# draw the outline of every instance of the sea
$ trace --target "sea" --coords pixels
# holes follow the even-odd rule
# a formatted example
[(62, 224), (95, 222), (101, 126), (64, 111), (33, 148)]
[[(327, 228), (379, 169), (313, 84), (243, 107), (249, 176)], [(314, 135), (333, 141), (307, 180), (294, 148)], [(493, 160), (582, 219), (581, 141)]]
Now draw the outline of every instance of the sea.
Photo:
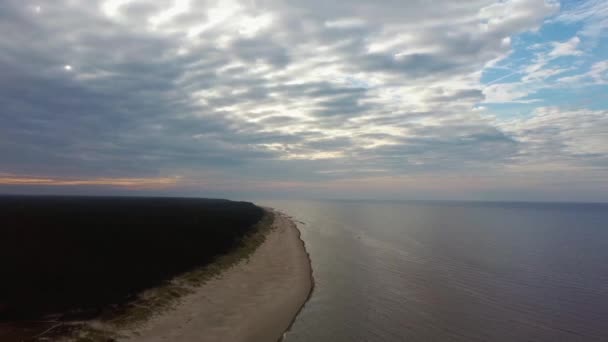
[(311, 259), (315, 286), (312, 295), (285, 336), (285, 341), (594, 341), (608, 341), (608, 204), (560, 203), (504, 203), (388, 201), (325, 201), (259, 200), (257, 204), (274, 207), (292, 216), (297, 222)]

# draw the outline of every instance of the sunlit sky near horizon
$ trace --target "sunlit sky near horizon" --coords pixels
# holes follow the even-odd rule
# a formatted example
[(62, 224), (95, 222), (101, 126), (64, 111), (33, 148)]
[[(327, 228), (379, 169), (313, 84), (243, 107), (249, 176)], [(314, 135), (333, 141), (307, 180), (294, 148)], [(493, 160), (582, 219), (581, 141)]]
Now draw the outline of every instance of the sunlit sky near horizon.
[(379, 1), (275, 0), (164, 0), (44, 1), (2, 0), (0, 8), (0, 193), (115, 194), (150, 194), (242, 198), (271, 196), (337, 198), (608, 201), (608, 1), (496, 0)]

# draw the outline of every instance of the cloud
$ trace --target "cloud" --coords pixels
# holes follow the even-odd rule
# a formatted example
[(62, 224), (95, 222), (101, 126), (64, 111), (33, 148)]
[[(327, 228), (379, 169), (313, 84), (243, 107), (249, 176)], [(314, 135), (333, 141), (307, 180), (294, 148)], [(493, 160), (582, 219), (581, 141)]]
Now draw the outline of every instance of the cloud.
[[(186, 184), (231, 188), (232, 182), (258, 188), (255, 184), (297, 184), (354, 179), (372, 174), (398, 178), (408, 176), (474, 170), (493, 173), (515, 162), (532, 144), (524, 130), (511, 130), (477, 107), (482, 102), (519, 101), (533, 90), (501, 84), (484, 87), (480, 82), (482, 70), (512, 53), (512, 36), (535, 31), (561, 8), (557, 2), (541, 0), (478, 0), (463, 2), (444, 0), (428, 2), (387, 0), (373, 3), (361, 0), (338, 2), (315, 0), (302, 1), (172, 0), (113, 0), (78, 2), (63, 0), (33, 6), (18, 0), (6, 0), (0, 6), (0, 109), (0, 156), (3, 162), (0, 170), (25, 179), (69, 179), (77, 182), (140, 179), (172, 179), (173, 175), (181, 175), (177, 188)], [(578, 57), (580, 40), (578, 36), (543, 51), (545, 58)], [(564, 70), (542, 66), (526, 73), (530, 79), (545, 80), (561, 74)], [(601, 65), (590, 77), (602, 78)], [(585, 134), (582, 128), (572, 134)]]
[[(529, 103), (540, 101), (531, 97), (536, 93), (543, 90), (562, 87), (564, 83), (576, 84), (577, 87), (585, 85), (584, 81), (590, 78), (599, 84), (602, 80), (602, 62), (595, 63), (587, 73), (580, 72), (581, 60), (574, 63), (562, 63), (566, 60), (586, 54), (578, 48), (582, 40), (576, 35), (567, 40), (533, 44), (526, 49), (533, 52), (533, 56), (528, 63), (522, 63), (514, 68), (506, 68), (510, 73), (489, 82), (483, 91), (485, 96), (485, 103)], [(563, 74), (570, 74), (575, 71), (576, 75), (563, 76)], [(510, 82), (500, 83), (506, 79), (510, 79)], [(511, 80), (518, 77), (520, 80)], [(494, 64), (491, 68), (497, 68)]]
[(592, 64), (587, 72), (579, 74), (573, 76), (569, 76), (563, 77), (558, 79), (559, 82), (571, 85), (579, 86), (592, 84), (597, 85), (608, 84), (608, 60), (604, 61), (600, 61)]
[(577, 49), (581, 41), (579, 37), (575, 36), (567, 41), (562, 43), (558, 42), (553, 42), (553, 51), (549, 52), (548, 57), (555, 58), (565, 56), (575, 56), (580, 55), (583, 53)]
[(561, 13), (553, 20), (560, 23), (570, 24), (575, 23), (581, 25), (580, 34), (590, 39), (592, 44), (597, 44), (603, 34), (604, 36), (608, 25), (608, 3), (602, 0), (589, 0), (587, 1), (578, 1), (568, 2), (562, 13)]
[(568, 109), (556, 107), (538, 107), (529, 118), (514, 120), (502, 125), (503, 130), (523, 143), (519, 156), (525, 163), (537, 163), (542, 160), (550, 160), (554, 162), (564, 163), (571, 167), (581, 166), (586, 167), (604, 167), (608, 165), (608, 130), (608, 111), (604, 110), (574, 109)]
[(106, 178), (84, 179), (62, 179), (50, 178), (28, 177), (6, 174), (0, 174), (0, 185), (27, 185), (58, 186), (101, 186), (122, 187), (140, 189), (150, 189), (171, 187), (177, 184), (179, 180), (179, 177), (167, 178)]

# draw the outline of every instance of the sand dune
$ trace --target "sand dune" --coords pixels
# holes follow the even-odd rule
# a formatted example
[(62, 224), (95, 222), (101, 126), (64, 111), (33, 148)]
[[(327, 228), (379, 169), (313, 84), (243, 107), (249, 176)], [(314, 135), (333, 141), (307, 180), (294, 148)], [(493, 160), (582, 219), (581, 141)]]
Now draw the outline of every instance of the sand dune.
[(312, 279), (309, 259), (295, 224), (286, 216), (277, 212), (275, 216), (275, 229), (268, 233), (266, 240), (254, 253), (248, 261), (244, 261), (222, 273), (220, 277), (207, 282), (194, 293), (186, 296), (176, 308), (151, 319), (136, 330), (132, 331), (122, 340), (132, 342), (179, 341), (278, 341), (287, 329), (305, 302), (312, 288)]

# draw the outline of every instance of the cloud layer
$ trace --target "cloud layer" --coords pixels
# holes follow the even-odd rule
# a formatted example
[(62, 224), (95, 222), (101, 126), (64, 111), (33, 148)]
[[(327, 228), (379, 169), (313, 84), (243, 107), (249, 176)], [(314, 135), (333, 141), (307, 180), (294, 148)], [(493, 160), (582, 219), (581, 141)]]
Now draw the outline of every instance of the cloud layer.
[[(41, 3), (10, 0), (0, 3), (0, 159), (0, 170), (16, 179), (90, 179), (90, 185), (101, 179), (120, 187), (110, 179), (171, 179), (175, 191), (258, 194), (268, 190), (323, 196), (399, 197), (398, 188), (408, 198), (414, 190), (422, 197), (527, 197), (526, 190), (514, 195), (511, 190), (523, 184), (553, 197), (556, 182), (577, 198), (598, 199), (597, 180), (608, 180), (608, 112), (604, 106), (566, 106), (540, 102), (530, 96), (548, 89), (601, 86), (606, 84), (606, 61), (594, 60), (590, 65), (560, 64), (569, 58), (580, 60), (595, 53), (586, 43), (602, 44), (602, 31), (592, 26), (603, 19), (583, 15), (589, 4), (564, 10), (564, 5), (549, 0), (466, 1), (365, 1), (336, 2), (315, 0), (198, 1), (194, 0), (152, 1), (135, 0), (77, 1), (59, 0)], [(567, 20), (590, 24), (566, 39), (524, 44), (531, 54), (528, 63), (512, 64), (523, 34), (534, 35), (546, 25), (566, 25)], [(494, 110), (497, 103), (537, 103), (524, 114), (516, 109)], [(478, 184), (469, 185), (472, 195), (458, 178), (478, 175)], [(483, 81), (492, 69), (507, 70), (490, 81)], [(444, 193), (433, 185), (419, 186), (419, 182), (441, 184)], [(537, 176), (543, 172), (555, 181)]]

